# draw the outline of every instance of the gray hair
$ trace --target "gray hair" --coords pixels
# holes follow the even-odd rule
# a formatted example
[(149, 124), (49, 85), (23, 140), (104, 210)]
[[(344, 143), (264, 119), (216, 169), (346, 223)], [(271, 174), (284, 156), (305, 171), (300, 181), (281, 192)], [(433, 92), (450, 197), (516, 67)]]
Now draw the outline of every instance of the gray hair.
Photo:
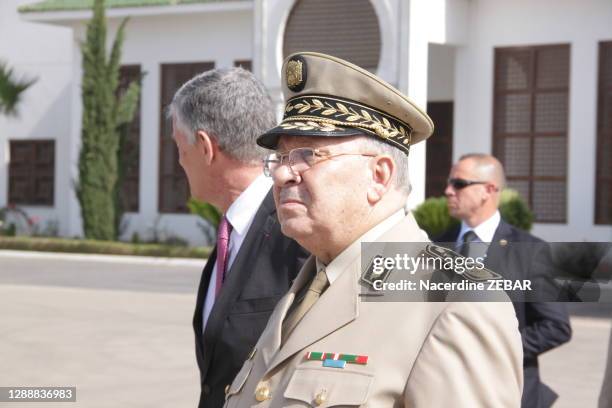
[(168, 114), (187, 135), (189, 144), (195, 143), (197, 131), (203, 130), (216, 140), (221, 150), (236, 160), (249, 164), (259, 162), (270, 152), (256, 144), (257, 137), (276, 125), (275, 113), (271, 98), (261, 82), (257, 80), (253, 74), (241, 68), (212, 69), (197, 75), (187, 82), (176, 92), (168, 109)]
[(411, 188), (409, 173), (409, 164), (408, 155), (407, 155), (399, 149), (389, 144), (369, 136), (364, 136), (361, 140), (364, 148), (369, 149), (378, 154), (384, 154), (390, 156), (398, 167), (393, 181), (395, 188), (409, 195)]

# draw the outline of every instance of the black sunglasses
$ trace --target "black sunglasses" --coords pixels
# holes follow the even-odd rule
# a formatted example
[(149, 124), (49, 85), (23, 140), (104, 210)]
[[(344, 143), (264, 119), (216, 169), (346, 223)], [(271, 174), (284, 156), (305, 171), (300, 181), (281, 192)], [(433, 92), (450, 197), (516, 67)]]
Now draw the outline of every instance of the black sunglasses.
[(481, 184), (488, 184), (488, 182), (482, 181), (477, 181), (467, 180), (459, 178), (450, 178), (447, 180), (447, 184), (452, 186), (455, 190), (460, 190), (472, 185)]

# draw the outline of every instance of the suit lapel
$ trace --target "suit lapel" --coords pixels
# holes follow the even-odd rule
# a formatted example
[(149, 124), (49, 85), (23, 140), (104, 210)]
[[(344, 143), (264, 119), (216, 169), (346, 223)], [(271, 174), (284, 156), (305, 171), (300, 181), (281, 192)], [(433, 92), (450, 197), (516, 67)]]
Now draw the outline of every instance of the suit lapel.
[(203, 332), (203, 318), (202, 313), (204, 308), (204, 304), (208, 287), (211, 277), (213, 268), (216, 262), (216, 246), (215, 246), (207, 261), (202, 274), (198, 290), (196, 302), (196, 308), (193, 321), (195, 330), (197, 335), (201, 336)]
[(501, 245), (502, 240), (510, 241), (512, 231), (509, 225), (505, 221), (501, 220), (497, 228), (487, 251), (487, 256), (484, 264), (489, 268), (499, 273), (504, 273), (500, 270), (501, 266), (506, 264), (505, 260), (509, 247), (508, 245)]
[(271, 230), (275, 222), (275, 210), (271, 191), (266, 197), (257, 212), (242, 244), (236, 258), (226, 276), (226, 280), (221, 291), (212, 308), (204, 333), (205, 371), (207, 371), (211, 359), (211, 355), (225, 321), (233, 303), (240, 294), (250, 275), (255, 257), (260, 256), (266, 256), (270, 246), (266, 245), (271, 235)]
[[(203, 313), (205, 300), (208, 287), (211, 277), (213, 268), (216, 261), (216, 247), (215, 247), (208, 259), (203, 271), (198, 291), (196, 302), (196, 308), (194, 313), (193, 324), (196, 341), (196, 354), (198, 357), (198, 364), (202, 360), (202, 356), (204, 356), (203, 349), (204, 340), (203, 339)], [(205, 368), (200, 367), (202, 371)]]
[(442, 244), (445, 244), (441, 246), (454, 250), (455, 250), (456, 244), (461, 228), (461, 223), (444, 232), (443, 234), (434, 238), (434, 242)]

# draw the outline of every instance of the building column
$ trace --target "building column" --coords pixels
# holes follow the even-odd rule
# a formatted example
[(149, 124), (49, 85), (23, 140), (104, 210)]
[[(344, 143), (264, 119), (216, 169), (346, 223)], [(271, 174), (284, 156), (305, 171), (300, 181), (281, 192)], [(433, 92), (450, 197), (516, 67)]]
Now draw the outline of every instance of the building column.
[(155, 60), (142, 61), (141, 70), (146, 73), (142, 81), (141, 94), (141, 110), (140, 161), (139, 178), (140, 182), (139, 201), (139, 234), (143, 237), (153, 225), (158, 215), (160, 140), (161, 101), (160, 96), (160, 62)]
[[(430, 24), (427, 5), (427, 0), (405, 0), (399, 2), (399, 11), (398, 15), (400, 28), (399, 41), (398, 89), (425, 110), (427, 103), (428, 63), (428, 37)], [(412, 185), (412, 191), (408, 200), (408, 208), (414, 208), (425, 199), (426, 146), (424, 142), (410, 147), (409, 161), (410, 177)]]
[(284, 109), (284, 100), (280, 83), (280, 65), (282, 62), (279, 52), (282, 45), (282, 40), (284, 25), (280, 22), (284, 22), (294, 4), (295, 0), (255, 0), (254, 4), (253, 67), (253, 71), (256, 77), (261, 80), (270, 94), (273, 103), (276, 108), (277, 114), (277, 120), (281, 120)]
[[(9, 171), (9, 140), (8, 136), (0, 139), (0, 209), (8, 204), (8, 183)], [(0, 118), (0, 128), (4, 128), (4, 118)]]
[(83, 229), (80, 205), (77, 198), (76, 191), (77, 184), (79, 180), (79, 171), (78, 167), (81, 144), (82, 114), (83, 110), (82, 103), (81, 87), (83, 74), (82, 59), (80, 44), (84, 37), (84, 26), (74, 27), (73, 48), (73, 74), (70, 121), (71, 119), (71, 130), (69, 136), (68, 147), (69, 145), (68, 161), (65, 165), (69, 167), (68, 173), (70, 182), (72, 184), (70, 193), (66, 199), (66, 206), (62, 209), (58, 209), (61, 213), (60, 218), (64, 220), (67, 224), (64, 230), (69, 237), (79, 236), (83, 236)]

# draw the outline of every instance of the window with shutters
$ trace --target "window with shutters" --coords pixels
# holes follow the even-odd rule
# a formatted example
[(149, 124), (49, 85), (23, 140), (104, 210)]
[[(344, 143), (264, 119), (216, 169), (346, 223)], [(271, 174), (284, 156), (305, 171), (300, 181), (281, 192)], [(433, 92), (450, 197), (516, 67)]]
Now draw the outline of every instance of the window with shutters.
[(495, 54), (493, 140), (494, 153), (504, 165), (509, 187), (518, 191), (526, 200), (533, 211), (537, 222), (566, 223), (567, 214), (567, 135), (570, 45), (552, 45), (514, 48), (496, 48)]
[(252, 71), (252, 61), (250, 60), (237, 60), (235, 61), (234, 62), (234, 67), (240, 67), (246, 70), (251, 71)]
[(23, 141), (10, 141), (9, 185), (8, 202), (12, 204), (54, 206), (55, 147), (55, 140), (25, 140)]
[(596, 184), (595, 218), (595, 224), (612, 224), (612, 41), (599, 43), (599, 64), (598, 87), (597, 138)]
[[(123, 181), (120, 187), (122, 204), (125, 211), (132, 212), (139, 212), (139, 178), (140, 156), (140, 98), (132, 122), (121, 127), (120, 132), (122, 138), (121, 142), (123, 145), (123, 156), (120, 162)], [(141, 72), (140, 65), (126, 65), (120, 67), (120, 78), (118, 90), (119, 94), (123, 94), (127, 89), (130, 83), (134, 81), (140, 82), (141, 76)]]
[(214, 68), (214, 63), (210, 62), (201, 63), (161, 64), (161, 110), (160, 115), (161, 119), (159, 186), (159, 211), (166, 213), (184, 213), (188, 212), (186, 204), (189, 197), (189, 187), (185, 174), (178, 161), (178, 153), (176, 145), (172, 138), (172, 125), (171, 120), (165, 118), (165, 110), (177, 90), (186, 82), (196, 75), (203, 72)]
[(332, 55), (349, 61), (372, 72), (377, 70), (380, 57), (381, 41), (378, 18), (370, 0), (297, 0), (289, 15), (284, 35), (283, 51), (285, 57), (295, 52), (304, 51), (314, 51)]
[(454, 104), (451, 100), (450, 102), (429, 102), (427, 105), (427, 112), (435, 125), (433, 135), (427, 140), (426, 159), (426, 180), (425, 191), (426, 197), (432, 197), (443, 196), (446, 186), (452, 163), (453, 131), (453, 108)]

